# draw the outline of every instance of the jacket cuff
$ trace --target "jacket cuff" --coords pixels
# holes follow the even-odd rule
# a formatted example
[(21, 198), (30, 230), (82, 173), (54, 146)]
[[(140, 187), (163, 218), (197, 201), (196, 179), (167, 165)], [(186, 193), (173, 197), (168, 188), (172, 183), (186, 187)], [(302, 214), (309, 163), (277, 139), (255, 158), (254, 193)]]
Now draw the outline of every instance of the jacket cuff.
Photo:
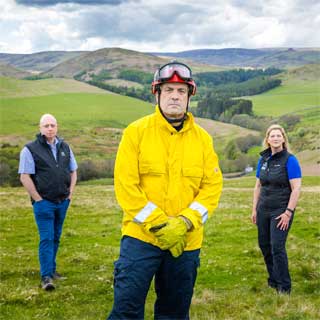
[(159, 226), (163, 224), (167, 223), (168, 219), (169, 219), (167, 215), (159, 208), (157, 207), (152, 211), (152, 215), (142, 223), (143, 228), (149, 231), (151, 228)]
[(197, 211), (190, 208), (185, 208), (179, 215), (179, 216), (183, 216), (189, 220), (192, 224), (194, 229), (198, 229), (203, 226), (203, 225), (200, 214)]

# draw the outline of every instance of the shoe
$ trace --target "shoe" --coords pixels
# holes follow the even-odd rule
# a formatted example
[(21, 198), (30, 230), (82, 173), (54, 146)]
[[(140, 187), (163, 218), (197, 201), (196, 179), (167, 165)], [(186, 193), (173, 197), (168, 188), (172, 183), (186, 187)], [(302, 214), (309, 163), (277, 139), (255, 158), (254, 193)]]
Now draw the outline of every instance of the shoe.
[(50, 291), (55, 289), (55, 287), (51, 278), (47, 276), (46, 276), (42, 278), (41, 283), (41, 288), (47, 291)]
[(273, 283), (268, 283), (268, 287), (274, 289), (278, 290), (277, 289), (277, 285)]
[(67, 279), (67, 278), (63, 276), (59, 273), (58, 272), (54, 272), (53, 277), (54, 280), (62, 280)]

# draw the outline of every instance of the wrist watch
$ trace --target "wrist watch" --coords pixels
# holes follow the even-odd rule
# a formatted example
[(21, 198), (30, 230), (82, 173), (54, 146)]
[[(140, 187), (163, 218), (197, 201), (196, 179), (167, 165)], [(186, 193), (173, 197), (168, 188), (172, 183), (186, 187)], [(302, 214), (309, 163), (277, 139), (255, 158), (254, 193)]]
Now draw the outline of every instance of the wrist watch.
[(286, 210), (287, 211), (291, 212), (293, 214), (295, 210), (296, 209), (291, 209), (287, 207)]

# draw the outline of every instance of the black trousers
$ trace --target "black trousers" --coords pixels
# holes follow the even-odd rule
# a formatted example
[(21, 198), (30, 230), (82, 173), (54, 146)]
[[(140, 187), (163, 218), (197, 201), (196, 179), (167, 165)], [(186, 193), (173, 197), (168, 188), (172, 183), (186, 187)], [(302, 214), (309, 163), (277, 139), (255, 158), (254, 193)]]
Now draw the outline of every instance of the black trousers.
[(288, 260), (285, 246), (288, 233), (290, 229), (293, 219), (293, 214), (290, 220), (289, 226), (287, 230), (280, 230), (277, 226), (279, 220), (274, 219), (279, 216), (279, 213), (273, 213), (267, 210), (264, 210), (260, 208), (257, 213), (258, 239), (260, 249), (261, 249), (269, 276), (268, 281), (269, 286), (275, 288), (280, 292), (284, 292), (289, 293), (291, 289), (291, 280), (288, 265)]
[(114, 277), (114, 302), (112, 311), (107, 319), (112, 320), (118, 319), (123, 320), (135, 319), (140, 320), (144, 320), (144, 310), (146, 297), (149, 290), (152, 279), (155, 278), (155, 289), (157, 298), (154, 307), (154, 319), (159, 320), (188, 320), (190, 306), (200, 260), (199, 258), (200, 250), (186, 251), (178, 258), (174, 258), (168, 250), (164, 251), (153, 245), (131, 237), (125, 236), (121, 239), (120, 255), (119, 259), (115, 262)]

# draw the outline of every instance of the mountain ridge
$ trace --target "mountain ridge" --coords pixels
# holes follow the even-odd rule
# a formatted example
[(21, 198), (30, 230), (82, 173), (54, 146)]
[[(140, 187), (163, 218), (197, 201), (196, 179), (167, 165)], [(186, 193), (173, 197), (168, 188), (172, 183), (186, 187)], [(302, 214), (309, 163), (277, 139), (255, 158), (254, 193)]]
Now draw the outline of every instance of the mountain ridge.
[[(121, 54), (123, 62), (127, 57), (129, 61), (128, 67), (135, 67), (148, 72), (154, 71), (154, 68), (161, 64), (177, 58), (192, 64), (205, 64), (208, 68), (212, 67), (216, 69), (221, 68), (262, 68), (271, 67), (286, 68), (295, 67), (307, 64), (320, 62), (320, 48), (296, 48), (259, 48), (255, 49), (237, 48), (211, 49), (201, 49), (176, 52), (143, 52), (131, 50), (123, 48), (103, 48), (92, 51), (46, 51), (28, 54), (18, 54), (0, 53), (0, 64), (7, 64), (25, 71), (36, 73), (51, 73), (55, 76), (71, 77), (82, 70), (70, 70), (79, 62), (87, 60), (84, 64), (86, 69), (90, 69), (95, 63), (106, 69), (113, 69), (109, 67), (105, 67), (108, 63), (108, 57), (114, 65), (117, 59), (120, 64)], [(64, 75), (62, 70), (58, 70), (66, 66), (68, 61), (68, 74)], [(132, 63), (133, 56), (139, 61)]]
[(320, 63), (320, 48), (268, 48), (264, 49), (228, 48), (222, 49), (201, 49), (177, 52), (151, 52), (151, 54), (179, 58), (186, 58), (202, 63), (235, 67), (250, 67), (254, 68), (263, 67), (270, 67), (285, 68), (298, 66), (311, 63)]

